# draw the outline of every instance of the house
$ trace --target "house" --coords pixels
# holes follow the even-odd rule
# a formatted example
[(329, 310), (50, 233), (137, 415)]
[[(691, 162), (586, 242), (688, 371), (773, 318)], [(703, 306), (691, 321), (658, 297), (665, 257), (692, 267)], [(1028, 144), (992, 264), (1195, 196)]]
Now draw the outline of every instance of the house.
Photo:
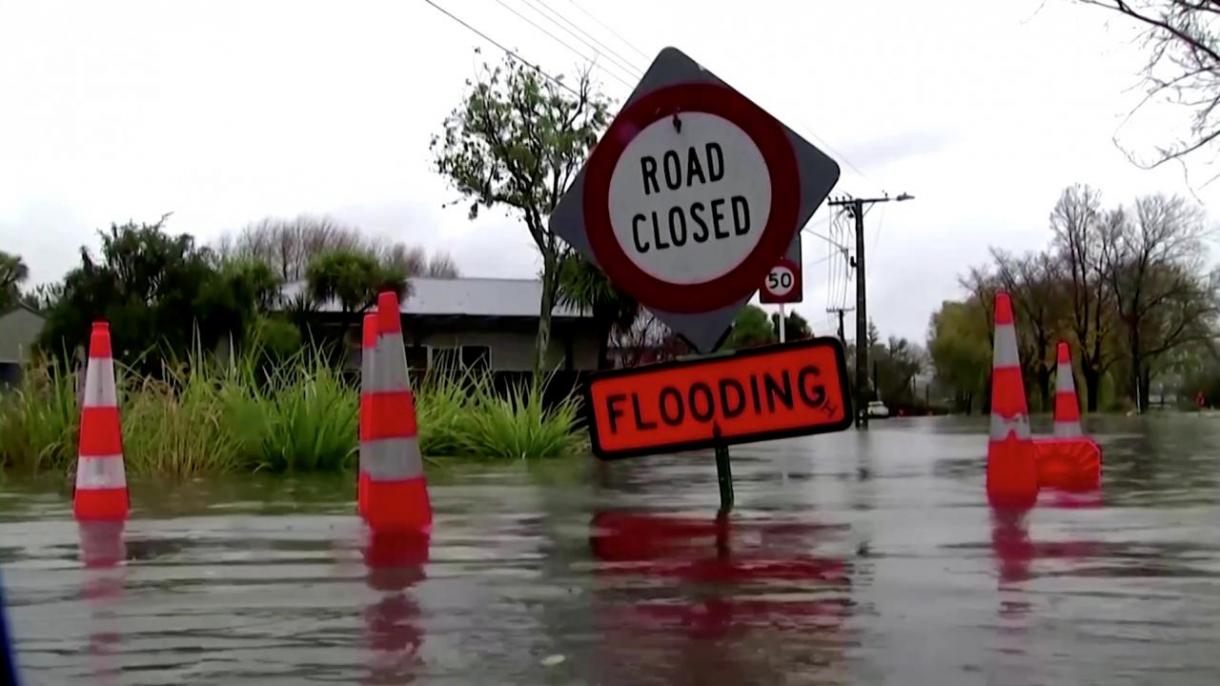
[(37, 312), (23, 305), (18, 307), (0, 316), (0, 387), (16, 384), (20, 379), (22, 367), (28, 356), (30, 350), (41, 334), (46, 319)]
[[(409, 280), (410, 292), (400, 303), (402, 324), (409, 365), (415, 372), (437, 367), (486, 368), (496, 372), (525, 372), (532, 371), (542, 290), (541, 281), (520, 279), (464, 278), (445, 279), (413, 278)], [(596, 369), (599, 340), (590, 315), (565, 305), (557, 305), (554, 310), (546, 366), (549, 370), (584, 371)], [(361, 318), (343, 313), (338, 303), (331, 301), (315, 307), (310, 315), (311, 325), (349, 334), (347, 340), (358, 343)], [(286, 303), (303, 293), (305, 282), (292, 282), (282, 292)], [(352, 351), (352, 364), (358, 365), (359, 349)]]

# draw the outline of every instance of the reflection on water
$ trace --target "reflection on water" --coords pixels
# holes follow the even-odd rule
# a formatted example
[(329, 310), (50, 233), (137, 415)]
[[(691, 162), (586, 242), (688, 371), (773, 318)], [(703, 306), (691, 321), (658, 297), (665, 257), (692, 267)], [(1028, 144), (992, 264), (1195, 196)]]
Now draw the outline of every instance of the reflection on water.
[(585, 461), (429, 467), (436, 521), (431, 539), (371, 538), (353, 515), (351, 479), (258, 477), (177, 484), (133, 483), (136, 510), (126, 527), (78, 527), (71, 519), (66, 495), (58, 481), (9, 479), (0, 489), (0, 556), (23, 673), (30, 684), (559, 683), (928, 683), (1215, 683), (1220, 664), (1215, 642), (1220, 633), (1220, 420), (1196, 417), (1100, 419), (1090, 425), (1106, 452), (1103, 489), (1092, 494), (1043, 493), (1034, 509), (1012, 512), (989, 509), (983, 493), (984, 421), (918, 418), (876, 422), (871, 430), (733, 448), (738, 510), (718, 519), (715, 467), (709, 452), (606, 463)]

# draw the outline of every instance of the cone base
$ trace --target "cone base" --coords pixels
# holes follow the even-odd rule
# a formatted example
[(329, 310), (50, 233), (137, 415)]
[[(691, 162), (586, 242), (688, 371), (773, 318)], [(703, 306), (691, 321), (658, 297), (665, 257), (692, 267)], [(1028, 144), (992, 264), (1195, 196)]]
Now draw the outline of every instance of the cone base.
[(75, 492), (73, 509), (75, 518), (79, 521), (121, 521), (126, 520), (129, 512), (129, 500), (128, 489), (124, 487), (111, 489), (79, 489)]
[(399, 481), (369, 481), (366, 493), (366, 518), (371, 528), (378, 532), (430, 532), (432, 521), (432, 512), (425, 478), (421, 478)]
[(994, 505), (1006, 507), (1030, 507), (1036, 502), (1039, 487), (1037, 467), (1033, 442), (1010, 436), (1004, 440), (989, 442), (988, 449), (986, 488), (989, 501)]
[(1073, 492), (1085, 492), (1097, 489), (1100, 484), (1102, 456), (1100, 448), (1095, 442), (1087, 438), (1050, 438), (1035, 440), (1035, 453), (1037, 464), (1039, 482), (1041, 486)]

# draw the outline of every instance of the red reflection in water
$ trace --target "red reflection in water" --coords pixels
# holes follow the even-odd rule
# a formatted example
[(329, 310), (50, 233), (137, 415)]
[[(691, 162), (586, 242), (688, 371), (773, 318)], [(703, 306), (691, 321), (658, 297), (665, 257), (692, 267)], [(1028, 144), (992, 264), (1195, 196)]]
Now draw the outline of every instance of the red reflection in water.
[(1030, 576), (1030, 568), (1034, 555), (1034, 547), (1029, 537), (1026, 518), (1029, 509), (1021, 508), (1017, 509), (991, 508), (992, 537), (992, 549), (998, 565), (999, 578), (1004, 584), (1028, 580)]
[[(1080, 541), (1076, 540), (1045, 542), (1040, 543), (1033, 540), (1029, 534), (1027, 517), (1031, 509), (1008, 509), (992, 508), (992, 549), (997, 565), (1000, 582), (1005, 583), (1026, 581), (1033, 577), (1032, 564), (1039, 560), (1060, 560), (1079, 561), (1113, 554), (1115, 546), (1099, 541)], [(1071, 505), (1068, 507), (1082, 507), (1086, 505)]]
[(603, 512), (594, 516), (591, 546), (598, 560), (617, 564), (600, 568), (600, 574), (667, 576), (693, 581), (814, 580), (836, 583), (849, 583), (847, 566), (840, 560), (812, 557), (799, 550), (812, 544), (811, 538), (826, 531), (826, 527), (790, 522), (765, 523), (735, 522), (728, 517), (700, 520), (621, 512)]
[[(654, 624), (676, 624), (687, 628), (693, 636), (722, 635), (730, 629), (757, 626), (780, 628), (835, 626), (849, 613), (844, 597), (812, 600), (807, 596), (820, 590), (850, 587), (849, 570), (843, 561), (808, 554), (828, 528), (804, 523), (735, 521), (727, 517), (703, 520), (624, 512), (602, 512), (593, 517), (591, 546), (596, 559), (609, 564), (598, 567), (599, 577), (643, 577), (668, 580), (677, 584), (712, 584), (719, 593), (703, 592), (685, 602), (639, 600), (630, 606), (636, 620)], [(779, 596), (800, 596), (792, 599), (766, 597), (768, 590)]]
[(428, 562), (430, 539), (424, 534), (387, 534), (371, 532), (363, 553), (367, 571), (366, 582), (369, 588), (381, 592), (381, 598), (367, 608), (364, 614), (367, 645), (371, 651), (370, 672), (364, 683), (373, 684), (407, 683), (413, 680), (422, 662), (418, 655), (423, 639), (423, 632), (419, 622), (419, 607), (409, 590), (425, 578), (424, 565)]
[(89, 630), (87, 652), (89, 656), (91, 682), (102, 684), (119, 684), (121, 672), (115, 662), (115, 653), (120, 649), (121, 637), (116, 625), (115, 608), (121, 604), (125, 588), (126, 567), (122, 564), (127, 556), (123, 538), (124, 522), (78, 522), (80, 560), (85, 567), (81, 592), (89, 608)]
[(834, 681), (848, 641), (841, 626), (852, 610), (850, 569), (843, 560), (812, 554), (833, 531), (829, 527), (793, 522), (745, 520), (728, 518), (700, 519), (627, 512), (601, 512), (591, 522), (590, 546), (597, 561), (594, 609), (596, 622), (603, 636), (599, 641), (600, 673), (607, 683), (784, 683), (794, 660)]

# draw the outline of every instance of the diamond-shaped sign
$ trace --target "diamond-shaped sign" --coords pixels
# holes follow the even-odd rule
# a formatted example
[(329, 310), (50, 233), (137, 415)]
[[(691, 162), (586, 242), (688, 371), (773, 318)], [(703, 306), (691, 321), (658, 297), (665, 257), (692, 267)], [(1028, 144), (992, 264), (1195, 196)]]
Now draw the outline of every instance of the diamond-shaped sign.
[(676, 48), (662, 50), (611, 124), (550, 217), (550, 228), (602, 269), (615, 286), (630, 294), (701, 353), (715, 349), (737, 313), (789, 249), (794, 237), (834, 187), (841, 172), (834, 161)]

